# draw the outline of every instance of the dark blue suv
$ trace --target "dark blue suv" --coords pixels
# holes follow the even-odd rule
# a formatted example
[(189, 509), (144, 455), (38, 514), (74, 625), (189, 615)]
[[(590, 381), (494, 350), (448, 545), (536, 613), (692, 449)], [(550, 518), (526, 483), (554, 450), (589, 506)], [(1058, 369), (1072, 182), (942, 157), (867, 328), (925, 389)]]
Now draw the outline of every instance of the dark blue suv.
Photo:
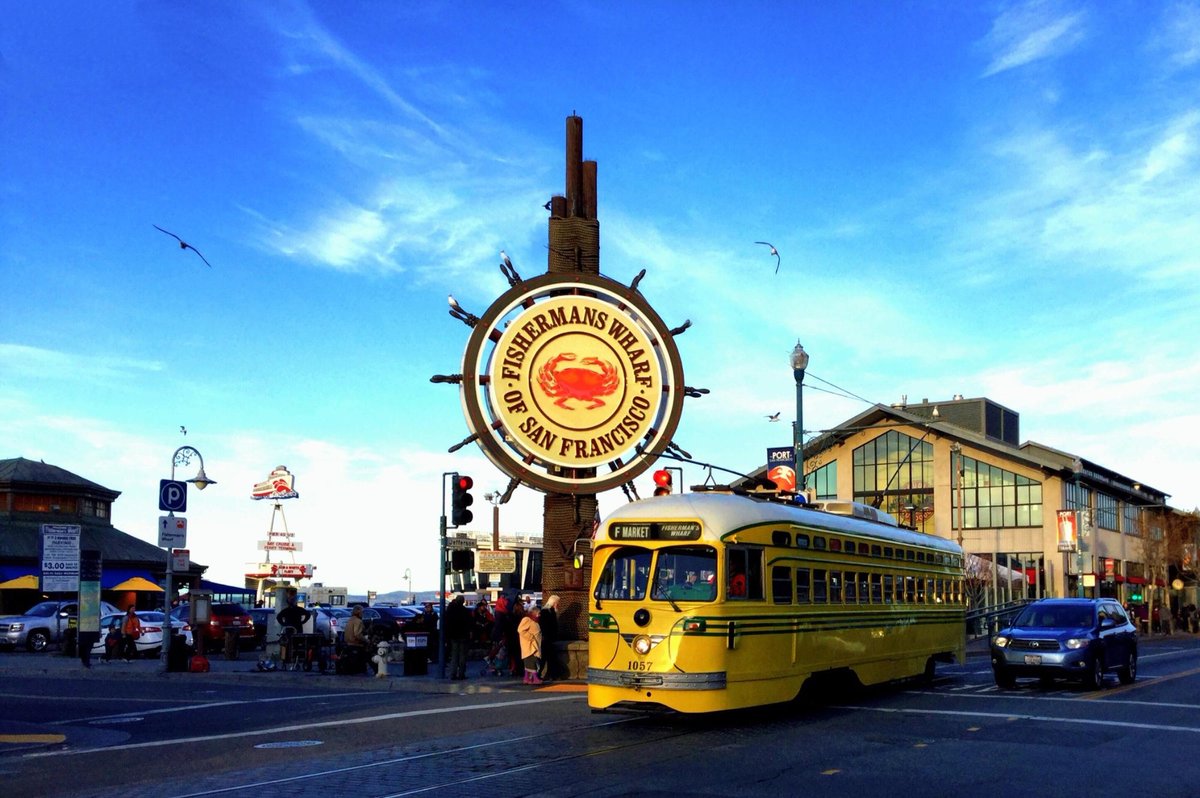
[(1079, 680), (1090, 689), (1100, 689), (1106, 672), (1115, 671), (1123, 684), (1132, 683), (1136, 679), (1138, 638), (1136, 628), (1118, 602), (1113, 599), (1042, 599), (1027, 606), (1017, 615), (1010, 626), (993, 637), (991, 643), (991, 661), (996, 684), (1002, 688), (1014, 688), (1016, 678), (1024, 676), (1037, 677), (1046, 685), (1056, 678)]

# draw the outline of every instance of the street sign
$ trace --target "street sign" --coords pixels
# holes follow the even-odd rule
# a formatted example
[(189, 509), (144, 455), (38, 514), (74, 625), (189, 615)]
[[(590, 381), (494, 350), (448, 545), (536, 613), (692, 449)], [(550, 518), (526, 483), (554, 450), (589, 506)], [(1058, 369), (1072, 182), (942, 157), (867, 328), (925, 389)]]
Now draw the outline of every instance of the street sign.
[(511, 573), (516, 570), (517, 560), (517, 552), (510, 550), (477, 550), (476, 555), (476, 563), (475, 568), (478, 573)]
[(162, 548), (179, 548), (187, 545), (187, 518), (169, 515), (167, 516), (160, 516), (158, 528), (158, 546)]
[(173, 570), (176, 572), (183, 572), (190, 569), (190, 550), (186, 549), (175, 549), (172, 554), (173, 562)]
[(187, 483), (183, 481), (167, 480), (160, 480), (160, 493), (159, 510), (167, 512), (185, 512), (187, 503)]
[(41, 590), (46, 592), (57, 591), (79, 591), (81, 525), (64, 525), (42, 524), (41, 529), (40, 547), (41, 551)]
[(475, 547), (476, 541), (472, 538), (464, 536), (446, 537), (446, 548), (450, 550), (457, 550), (470, 549)]

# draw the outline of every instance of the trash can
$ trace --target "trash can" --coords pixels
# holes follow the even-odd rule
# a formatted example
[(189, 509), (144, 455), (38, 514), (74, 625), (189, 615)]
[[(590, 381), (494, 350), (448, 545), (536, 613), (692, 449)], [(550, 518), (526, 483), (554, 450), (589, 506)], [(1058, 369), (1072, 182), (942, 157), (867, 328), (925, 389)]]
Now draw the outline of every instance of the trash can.
[(171, 672), (189, 672), (190, 648), (187, 644), (185, 636), (181, 634), (172, 634), (168, 653), (167, 670)]
[(63, 636), (62, 652), (64, 656), (73, 657), (77, 655), (77, 629), (73, 627), (66, 629)]
[(225, 629), (224, 653), (226, 660), (236, 660), (238, 657), (238, 650), (239, 646), (238, 633), (238, 629)]
[(404, 676), (426, 675), (428, 671), (428, 636), (423, 633), (410, 633), (405, 636), (403, 670)]

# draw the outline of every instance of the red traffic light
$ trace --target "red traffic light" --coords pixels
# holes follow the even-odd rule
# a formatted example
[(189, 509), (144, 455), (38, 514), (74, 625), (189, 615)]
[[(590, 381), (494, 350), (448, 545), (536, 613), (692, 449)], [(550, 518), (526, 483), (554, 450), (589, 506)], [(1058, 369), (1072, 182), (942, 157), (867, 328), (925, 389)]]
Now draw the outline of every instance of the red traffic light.
[(473, 486), (473, 480), (470, 476), (460, 475), (457, 480), (457, 486), (459, 490), (470, 490)]
[(670, 488), (672, 485), (672, 475), (668, 470), (664, 469), (654, 471), (653, 480), (657, 486)]

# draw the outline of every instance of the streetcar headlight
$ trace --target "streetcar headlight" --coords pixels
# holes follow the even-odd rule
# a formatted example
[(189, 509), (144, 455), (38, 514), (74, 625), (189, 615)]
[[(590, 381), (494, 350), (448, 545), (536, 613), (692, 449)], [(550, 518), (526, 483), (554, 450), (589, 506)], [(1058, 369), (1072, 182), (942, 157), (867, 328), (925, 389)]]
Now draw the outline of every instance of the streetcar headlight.
[(1005, 648), (1009, 644), (1010, 640), (1009, 636), (1003, 635), (997, 635), (993, 641), (994, 645), (1000, 648)]
[(633, 642), (633, 647), (636, 653), (640, 655), (644, 655), (648, 654), (652, 647), (651, 641), (649, 637), (645, 635), (638, 635)]

